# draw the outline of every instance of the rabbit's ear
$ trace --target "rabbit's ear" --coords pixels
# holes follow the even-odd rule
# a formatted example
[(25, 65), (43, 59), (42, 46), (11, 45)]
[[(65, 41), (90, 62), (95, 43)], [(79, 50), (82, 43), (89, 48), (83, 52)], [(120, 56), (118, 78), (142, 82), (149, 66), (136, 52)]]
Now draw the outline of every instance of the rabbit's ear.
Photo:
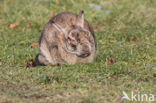
[(66, 35), (66, 33), (62, 28), (61, 26), (57, 24), (52, 20), (51, 21), (51, 22), (55, 28), (63, 34)]
[(84, 28), (84, 11), (82, 10), (78, 16), (78, 20), (77, 23), (80, 27)]

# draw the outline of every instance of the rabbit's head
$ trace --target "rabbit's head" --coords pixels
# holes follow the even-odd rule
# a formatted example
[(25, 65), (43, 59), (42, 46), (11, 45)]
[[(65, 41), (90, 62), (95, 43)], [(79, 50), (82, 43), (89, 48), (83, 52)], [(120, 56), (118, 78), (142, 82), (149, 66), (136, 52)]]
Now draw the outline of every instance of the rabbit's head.
[(78, 56), (79, 57), (83, 57), (81, 58), (87, 57), (91, 54), (92, 48), (94, 44), (93, 45), (94, 41), (93, 38), (91, 34), (88, 30), (84, 28), (84, 13), (82, 10), (78, 16), (77, 14), (77, 19), (75, 23), (73, 23), (75, 24), (71, 26), (71, 28), (68, 33), (64, 32), (62, 28), (58, 25), (53, 22), (52, 22), (55, 27), (63, 34), (66, 35), (65, 40), (65, 44), (66, 48), (65, 46), (67, 52)]
[(82, 10), (78, 16), (76, 25), (72, 26), (71, 30), (69, 31), (68, 36), (66, 39), (66, 50), (70, 53), (77, 55), (79, 57), (83, 57), (81, 58), (87, 57), (91, 54), (93, 42), (93, 38), (90, 32), (84, 28), (84, 14)]
[(77, 55), (79, 57), (86, 57), (90, 55), (92, 50), (92, 40), (91, 40), (92, 38), (90, 32), (86, 30), (79, 27), (76, 27), (72, 29), (69, 34), (67, 38), (65, 44), (66, 42), (66, 50), (70, 53)]

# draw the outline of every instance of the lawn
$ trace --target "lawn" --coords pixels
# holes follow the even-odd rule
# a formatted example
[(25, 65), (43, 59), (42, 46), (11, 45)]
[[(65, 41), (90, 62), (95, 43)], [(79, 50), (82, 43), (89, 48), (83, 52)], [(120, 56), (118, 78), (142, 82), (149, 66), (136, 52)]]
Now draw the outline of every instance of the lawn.
[[(147, 94), (149, 98), (151, 94), (155, 95), (155, 101), (151, 103), (156, 103), (156, 0), (107, 0), (100, 2), (103, 0), (0, 0), (0, 103), (117, 103), (123, 95), (124, 90), (130, 98), (133, 91), (137, 95)], [(85, 19), (88, 20), (94, 29), (96, 38), (98, 43), (98, 53), (94, 62), (90, 64), (62, 65), (57, 67), (49, 66), (38, 66), (32, 67), (34, 58), (39, 51), (37, 45), (42, 29), (51, 17), (63, 11), (69, 11), (74, 13), (78, 13), (82, 10), (85, 10)], [(125, 100), (124, 103), (141, 103), (135, 101)], [(150, 101), (145, 101), (142, 103), (149, 103)]]

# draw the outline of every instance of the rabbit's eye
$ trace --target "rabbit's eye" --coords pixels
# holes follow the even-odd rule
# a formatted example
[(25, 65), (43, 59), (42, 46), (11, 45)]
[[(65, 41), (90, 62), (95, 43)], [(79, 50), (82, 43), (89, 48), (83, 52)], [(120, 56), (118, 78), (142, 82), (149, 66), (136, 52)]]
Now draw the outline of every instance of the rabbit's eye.
[(74, 50), (76, 50), (76, 45), (72, 45), (74, 44), (71, 45)]
[(66, 39), (71, 40), (71, 38), (69, 37)]
[(77, 42), (73, 39), (72, 40), (69, 36), (67, 39), (70, 44), (75, 45), (76, 45)]

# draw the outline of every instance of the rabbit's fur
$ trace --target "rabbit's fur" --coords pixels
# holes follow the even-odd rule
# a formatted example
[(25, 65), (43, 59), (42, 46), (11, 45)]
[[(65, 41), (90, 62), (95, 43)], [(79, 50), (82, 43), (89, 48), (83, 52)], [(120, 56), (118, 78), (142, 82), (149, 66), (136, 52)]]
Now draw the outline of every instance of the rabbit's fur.
[(79, 15), (69, 12), (64, 12), (59, 14), (54, 17), (47, 23), (42, 32), (39, 42), (39, 46), (40, 52), (37, 56), (36, 59), (37, 59), (37, 63), (41, 65), (50, 65), (67, 64), (86, 63), (91, 63), (94, 59), (96, 55), (97, 47), (97, 45), (93, 30), (92, 29), (88, 22), (85, 20), (84, 19), (84, 13), (82, 10)]

